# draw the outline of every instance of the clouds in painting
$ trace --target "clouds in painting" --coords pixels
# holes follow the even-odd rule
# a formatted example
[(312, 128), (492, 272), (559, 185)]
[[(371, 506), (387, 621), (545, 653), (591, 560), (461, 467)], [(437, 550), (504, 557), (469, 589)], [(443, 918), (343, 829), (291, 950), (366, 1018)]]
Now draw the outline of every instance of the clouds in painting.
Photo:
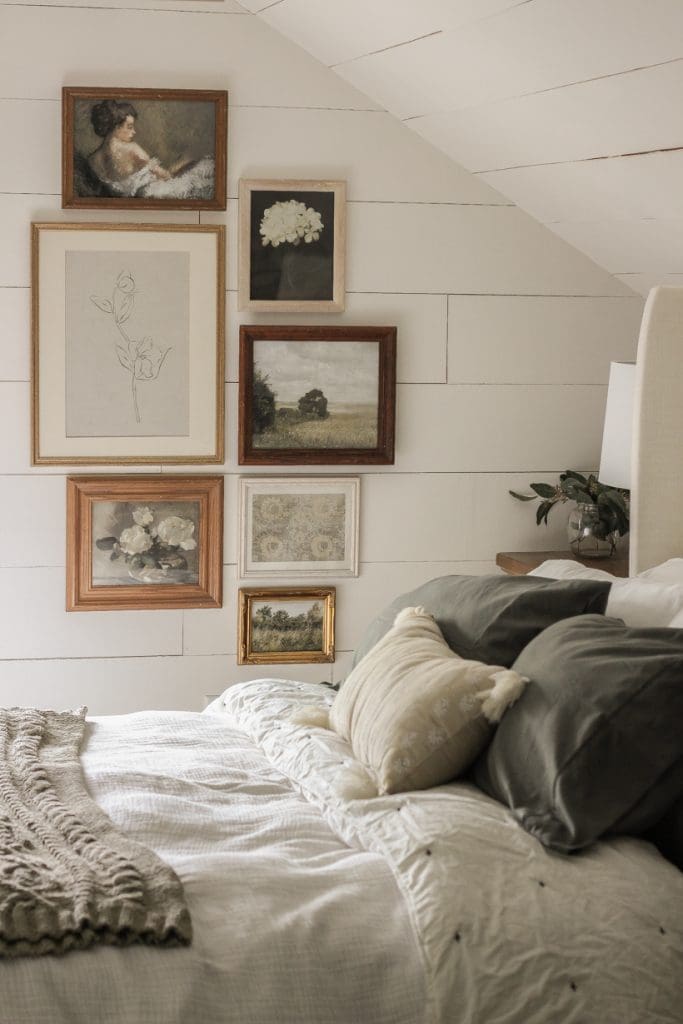
[(295, 403), (304, 393), (313, 388), (321, 389), (331, 404), (377, 404), (379, 384), (379, 344), (371, 341), (295, 341), (259, 340), (254, 343), (254, 368), (266, 375), (279, 403)]

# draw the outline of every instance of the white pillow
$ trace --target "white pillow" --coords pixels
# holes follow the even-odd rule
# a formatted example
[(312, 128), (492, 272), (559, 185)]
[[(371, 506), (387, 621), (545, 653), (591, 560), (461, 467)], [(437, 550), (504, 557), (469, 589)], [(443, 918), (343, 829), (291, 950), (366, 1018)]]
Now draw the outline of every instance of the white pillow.
[(406, 608), (399, 612), (391, 629), (353, 669), (335, 699), (329, 715), (329, 726), (350, 742), (355, 756), (376, 774), (380, 794), (427, 788), (447, 782), (462, 773), (485, 747), (494, 724), (521, 693), (527, 680), (512, 670), (460, 658), (448, 647), (436, 622), (423, 608)]
[[(642, 574), (638, 577), (624, 578), (614, 576), (604, 571), (584, 566), (572, 560), (548, 560), (528, 574), (556, 579), (579, 578), (606, 580), (612, 584), (605, 611), (606, 615), (622, 619), (626, 625), (634, 627), (658, 627), (679, 626), (683, 624), (683, 584), (659, 582), (651, 576)], [(654, 571), (648, 569), (648, 575)]]
[(637, 578), (669, 584), (679, 584), (683, 585), (683, 558), (673, 558), (640, 573)]

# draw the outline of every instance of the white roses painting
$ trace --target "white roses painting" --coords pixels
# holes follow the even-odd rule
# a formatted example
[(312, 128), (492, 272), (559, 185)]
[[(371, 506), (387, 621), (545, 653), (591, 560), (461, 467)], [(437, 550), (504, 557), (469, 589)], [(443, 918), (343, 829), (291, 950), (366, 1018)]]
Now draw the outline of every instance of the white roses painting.
[(94, 579), (95, 585), (168, 583), (173, 585), (198, 582), (196, 553), (197, 543), (198, 504), (191, 502), (159, 502), (152, 505), (138, 505), (127, 502), (99, 502), (93, 510), (93, 540), (97, 555), (93, 551)]
[(154, 474), (76, 476), (67, 478), (67, 611), (156, 608), (216, 608), (222, 605), (222, 560), (224, 477), (204, 474)]
[(316, 181), (244, 181), (240, 181), (240, 265), (239, 308), (266, 311), (311, 311), (327, 312), (344, 310), (345, 183)]

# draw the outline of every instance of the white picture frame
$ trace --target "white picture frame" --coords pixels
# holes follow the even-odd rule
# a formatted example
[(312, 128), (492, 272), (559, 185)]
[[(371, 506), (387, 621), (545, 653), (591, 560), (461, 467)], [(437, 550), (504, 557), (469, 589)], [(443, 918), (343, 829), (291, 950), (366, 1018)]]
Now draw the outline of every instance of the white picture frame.
[(241, 477), (239, 481), (239, 504), (238, 569), (240, 578), (309, 577), (354, 577), (359, 575), (359, 542), (360, 478), (351, 476), (291, 476)]

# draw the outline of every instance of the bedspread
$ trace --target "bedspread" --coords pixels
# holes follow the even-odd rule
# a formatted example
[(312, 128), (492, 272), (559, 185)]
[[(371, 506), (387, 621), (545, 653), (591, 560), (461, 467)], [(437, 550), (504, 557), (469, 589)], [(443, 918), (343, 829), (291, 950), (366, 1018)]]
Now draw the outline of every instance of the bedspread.
[(347, 802), (338, 795), (344, 774), (361, 772), (346, 743), (332, 733), (295, 724), (291, 717), (301, 705), (326, 703), (330, 695), (318, 686), (271, 680), (233, 686), (204, 715), (155, 712), (92, 720), (82, 758), (90, 793), (119, 827), (163, 856), (182, 880), (195, 927), (190, 949), (100, 949), (63, 957), (0, 964), (0, 1024), (163, 1024), (594, 1024), (679, 1024), (683, 993), (683, 876), (645, 842), (620, 838), (571, 857), (550, 853), (521, 829), (505, 809), (468, 784), (453, 784), (425, 792)]

